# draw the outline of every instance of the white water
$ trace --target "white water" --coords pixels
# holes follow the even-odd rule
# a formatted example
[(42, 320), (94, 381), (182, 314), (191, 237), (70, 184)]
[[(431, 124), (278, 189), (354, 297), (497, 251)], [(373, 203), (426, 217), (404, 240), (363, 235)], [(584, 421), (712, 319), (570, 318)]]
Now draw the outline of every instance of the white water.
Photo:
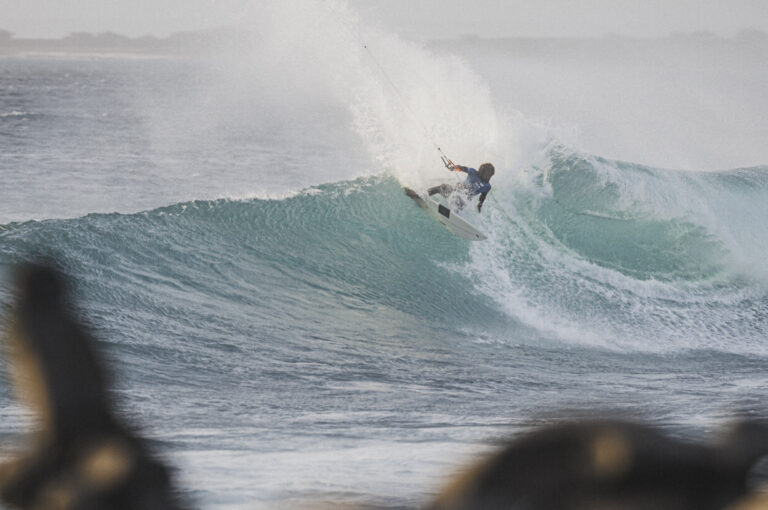
[[(388, 326), (413, 316), (386, 313), (393, 300), (381, 299), (351, 317), (367, 319), (365, 328), (343, 315), (329, 317), (325, 311), (343, 308), (329, 291), (318, 304), (314, 294), (275, 295), (256, 278), (233, 283), (234, 295), (251, 297), (263, 289), (280, 327), (253, 320), (251, 306), (238, 303), (218, 286), (229, 284), (224, 256), (200, 260), (209, 271), (182, 296), (174, 283), (179, 263), (170, 263), (171, 275), (138, 265), (167, 295), (108, 280), (126, 269), (78, 242), (78, 224), (63, 225), (91, 286), (103, 292), (90, 303), (115, 336), (116, 349), (137, 342), (172, 352), (173, 364), (138, 355), (119, 360), (130, 378), (126, 394), (153, 436), (179, 447), (172, 457), (181, 468), (183, 487), (199, 491), (206, 508), (265, 508), (296, 499), (323, 499), (417, 505), (426, 501), (442, 476), (482, 447), (477, 444), (542, 410), (597, 402), (704, 427), (723, 409), (743, 403), (754, 408), (764, 388), (765, 287), (759, 273), (766, 242), (764, 194), (725, 189), (703, 176), (624, 168), (594, 160), (595, 175), (582, 185), (616, 185), (616, 203), (587, 204), (584, 224), (613, 217), (672, 221), (681, 217), (694, 221), (727, 250), (723, 269), (709, 281), (636, 277), (620, 270), (606, 252), (599, 264), (552, 232), (537, 206), (552, 204), (554, 167), (547, 151), (558, 144), (584, 149), (603, 134), (619, 156), (630, 154), (631, 137), (611, 137), (612, 125), (589, 127), (586, 143), (558, 111), (536, 111), (536, 123), (525, 117), (534, 103), (518, 93), (543, 87), (542, 104), (556, 92), (566, 96), (575, 79), (540, 83), (539, 76), (497, 55), (489, 66), (515, 76), (515, 87), (477, 63), (361, 25), (348, 5), (317, 2), (265, 3), (255, 6), (250, 23), (261, 35), (249, 49), (159, 75), (140, 65), (131, 83), (124, 73), (102, 82), (102, 66), (122, 67), (121, 60), (85, 61), (92, 74), (81, 77), (63, 60), (57, 93), (32, 96), (32, 105), (2, 109), (26, 134), (2, 169), (6, 185), (0, 192), (3, 220), (76, 215), (99, 211), (130, 211), (195, 199), (256, 196), (283, 197), (315, 184), (388, 171), (409, 185), (448, 176), (420, 123), (455, 162), (474, 165), (490, 159), (497, 167), (492, 198), (482, 216), (492, 240), (470, 246), (470, 263), (456, 263), (452, 269), (471, 278), (473, 298), (485, 299), (533, 331), (530, 341), (516, 331), (468, 330), (454, 344), (433, 335), (410, 338)], [(168, 249), (171, 258), (204, 243), (196, 224), (170, 229), (184, 242)], [(595, 86), (579, 88), (596, 115), (611, 81), (589, 80)], [(250, 266), (260, 239), (240, 240), (235, 267)], [(405, 98), (407, 110), (359, 43), (364, 40)], [(704, 144), (678, 144), (674, 150), (698, 158), (711, 156)], [(279, 300), (304, 303), (306, 311), (284, 318)], [(96, 239), (125, 233), (118, 217)], [(33, 118), (43, 112), (52, 131), (40, 131)], [(674, 115), (657, 119), (672, 129), (684, 127)], [(91, 252), (108, 271), (88, 270)], [(240, 344), (239, 356), (217, 346), (221, 342)], [(394, 347), (385, 353), (379, 341), (385, 333)], [(131, 295), (126, 310), (98, 301), (121, 302)], [(348, 330), (342, 339), (334, 334), (336, 321)], [(88, 232), (100, 232), (100, 222), (85, 222)], [(190, 318), (167, 316), (189, 307)], [(648, 141), (643, 148), (665, 161)], [(579, 188), (566, 197), (579, 204)], [(687, 351), (713, 350), (712, 358)], [(612, 354), (589, 350), (593, 346), (609, 348)], [(640, 110), (649, 106), (628, 95)], [(647, 357), (649, 350), (670, 356)]]

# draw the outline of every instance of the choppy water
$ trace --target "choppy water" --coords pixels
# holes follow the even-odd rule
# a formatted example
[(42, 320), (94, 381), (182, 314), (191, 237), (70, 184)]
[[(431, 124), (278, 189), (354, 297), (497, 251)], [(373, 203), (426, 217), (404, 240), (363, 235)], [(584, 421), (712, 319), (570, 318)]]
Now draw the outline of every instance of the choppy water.
[[(332, 81), (351, 95), (277, 93), (259, 78), (235, 88), (220, 80), (223, 64), (173, 59), (0, 57), (0, 265), (4, 269), (0, 298), (5, 310), (11, 300), (7, 271), (40, 251), (57, 254), (75, 279), (82, 314), (97, 331), (118, 377), (117, 394), (132, 420), (140, 423), (178, 468), (185, 490), (205, 508), (270, 508), (308, 499), (416, 506), (436, 490), (442, 477), (498, 437), (553, 419), (603, 408), (701, 434), (738, 411), (766, 415), (768, 354), (768, 273), (763, 262), (768, 243), (768, 167), (704, 173), (658, 169), (587, 155), (537, 135), (523, 136), (518, 117), (481, 117), (496, 111), (481, 84), (468, 105), (494, 133), (491, 143), (480, 129), (459, 140), (454, 132), (443, 133), (464, 157), (498, 162), (493, 194), (478, 221), (491, 239), (475, 245), (452, 236), (412, 204), (399, 187), (444, 175), (387, 88), (365, 67)], [(27, 418), (14, 401), (3, 370), (0, 431), (6, 439), (17, 433)], [(458, 66), (398, 42), (382, 41), (417, 63)], [(441, 91), (458, 102), (463, 89)], [(429, 104), (430, 84), (417, 105)]]

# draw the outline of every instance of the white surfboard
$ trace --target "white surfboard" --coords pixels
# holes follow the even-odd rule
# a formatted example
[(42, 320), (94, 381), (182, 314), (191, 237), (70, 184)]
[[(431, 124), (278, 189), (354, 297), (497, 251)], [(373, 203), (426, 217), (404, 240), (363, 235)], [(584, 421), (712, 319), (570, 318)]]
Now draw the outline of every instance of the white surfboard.
[(407, 187), (403, 187), (405, 193), (417, 203), (421, 207), (426, 210), (429, 215), (454, 234), (467, 240), (478, 241), (488, 239), (484, 234), (453, 210), (430, 197), (425, 193), (420, 194)]

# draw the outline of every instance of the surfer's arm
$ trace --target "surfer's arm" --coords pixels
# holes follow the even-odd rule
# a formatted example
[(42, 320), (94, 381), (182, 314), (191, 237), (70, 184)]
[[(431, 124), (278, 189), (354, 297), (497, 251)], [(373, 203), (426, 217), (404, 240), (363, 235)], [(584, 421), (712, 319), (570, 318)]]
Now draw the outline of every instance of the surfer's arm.
[(459, 171), (467, 173), (467, 169), (468, 167), (454, 164), (453, 166), (453, 170), (455, 171)]
[(488, 192), (487, 191), (482, 193), (481, 193), (479, 197), (479, 201), (477, 207), (478, 212), (481, 212), (482, 206), (487, 196)]

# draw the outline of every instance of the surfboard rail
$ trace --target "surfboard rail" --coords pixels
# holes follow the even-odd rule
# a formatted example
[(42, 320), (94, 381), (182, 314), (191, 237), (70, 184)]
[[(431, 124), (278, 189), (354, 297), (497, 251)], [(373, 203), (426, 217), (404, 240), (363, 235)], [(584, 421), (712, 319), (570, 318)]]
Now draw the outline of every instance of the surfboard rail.
[(403, 187), (405, 194), (411, 198), (435, 220), (452, 233), (462, 238), (473, 241), (479, 241), (488, 239), (486, 235), (457, 213), (445, 205), (429, 197), (427, 193), (419, 193), (407, 187)]

